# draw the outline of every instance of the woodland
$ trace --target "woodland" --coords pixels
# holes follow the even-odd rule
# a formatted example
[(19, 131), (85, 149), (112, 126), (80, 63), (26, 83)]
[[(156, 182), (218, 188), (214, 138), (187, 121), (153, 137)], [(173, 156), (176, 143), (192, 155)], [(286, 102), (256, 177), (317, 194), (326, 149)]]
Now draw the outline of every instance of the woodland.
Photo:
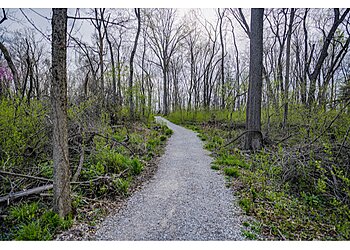
[(350, 52), (350, 9), (271, 8), (259, 9), (222, 8), (216, 9), (139, 9), (2, 9), (0, 16), (0, 240), (53, 240), (60, 233), (79, 223), (85, 223), (92, 232), (102, 218), (127, 198), (156, 172), (157, 161), (173, 131), (163, 124), (156, 123), (154, 116), (162, 116), (174, 123), (196, 131), (213, 158), (211, 169), (225, 176), (227, 186), (233, 190), (239, 205), (248, 218), (243, 224), (242, 234), (249, 240), (350, 240)]

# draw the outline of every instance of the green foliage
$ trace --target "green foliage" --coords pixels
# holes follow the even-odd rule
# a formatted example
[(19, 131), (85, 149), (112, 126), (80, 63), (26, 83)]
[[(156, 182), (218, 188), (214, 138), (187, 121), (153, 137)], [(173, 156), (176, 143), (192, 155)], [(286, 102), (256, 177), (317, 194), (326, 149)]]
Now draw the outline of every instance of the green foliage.
[(22, 225), (18, 231), (17, 230), (15, 240), (27, 240), (32, 241), (47, 240), (51, 240), (52, 236), (47, 228), (40, 225), (39, 221), (34, 221), (30, 223)]
[(55, 213), (51, 210), (47, 210), (47, 208), (42, 206), (37, 202), (30, 203), (26, 203), (20, 204), (16, 206), (12, 206), (9, 210), (5, 222), (8, 226), (10, 230), (9, 236), (16, 240), (52, 240), (53, 235), (59, 231), (67, 229), (72, 226), (72, 218), (62, 219)]
[(235, 166), (243, 168), (249, 168), (249, 165), (243, 160), (239, 159), (237, 155), (223, 154), (219, 156), (215, 161), (216, 164), (224, 166)]
[(162, 135), (159, 137), (160, 141), (164, 141), (168, 138), (164, 135)]
[(169, 136), (173, 134), (173, 131), (171, 129), (167, 128), (165, 130), (165, 135)]
[(211, 169), (216, 170), (220, 170), (220, 166), (216, 165), (217, 164), (212, 164), (211, 167)]
[(126, 179), (120, 178), (118, 178), (114, 183), (114, 184), (116, 188), (119, 193), (125, 196), (128, 194), (129, 187), (130, 185), (130, 181)]
[(31, 203), (25, 203), (21, 204), (18, 206), (14, 206), (9, 209), (9, 214), (7, 219), (13, 223), (15, 224), (19, 224), (28, 222), (33, 220), (37, 216), (40, 211), (39, 210), (39, 206), (38, 202), (35, 202)]
[[(211, 167), (215, 169), (223, 169), (224, 174), (229, 176), (231, 171), (237, 178), (227, 178), (239, 197), (239, 205), (248, 215), (253, 216), (259, 221), (257, 225), (244, 223), (247, 228), (241, 233), (250, 239), (257, 239), (260, 233), (277, 239), (300, 240), (350, 240), (350, 177), (347, 169), (350, 165), (345, 150), (338, 145), (348, 145), (349, 137), (345, 137), (350, 121), (349, 116), (336, 110), (325, 111), (323, 107), (314, 107), (311, 113), (309, 108), (291, 104), (287, 130), (282, 130), (280, 125), (283, 119), (283, 112), (276, 113), (272, 108), (268, 111), (263, 108), (263, 129), (268, 130), (269, 139), (275, 142), (287, 137), (277, 145), (267, 146), (259, 152), (244, 154), (238, 150), (243, 140), (238, 140), (234, 143), (228, 143), (240, 134), (240, 127), (235, 125), (241, 123), (244, 119), (239, 112), (232, 113), (233, 121), (227, 117), (221, 120), (218, 116), (216, 111), (197, 115), (201, 112), (174, 113), (168, 116), (174, 122), (181, 123), (200, 133), (200, 137), (206, 140), (205, 148), (213, 151), (216, 158)], [(267, 118), (269, 118), (269, 126), (267, 126)]]
[(136, 175), (140, 174), (143, 169), (143, 165), (139, 159), (135, 158), (130, 161), (130, 167), (131, 173), (134, 175)]
[(223, 169), (225, 170), (224, 171), (225, 175), (232, 177), (236, 177), (235, 178), (239, 177), (240, 173), (239, 175), (239, 171), (238, 168), (234, 167), (227, 167)]
[(243, 198), (239, 200), (239, 204), (243, 209), (245, 212), (249, 214), (250, 210), (251, 211), (253, 204), (251, 200), (247, 198)]
[(18, 99), (12, 100), (8, 100), (3, 97), (0, 101), (0, 163), (7, 163), (1, 165), (5, 167), (13, 165), (18, 166), (29, 163), (34, 159), (39, 159), (45, 156), (46, 151), (44, 153), (45, 146), (48, 142), (48, 134), (45, 129), (46, 125), (45, 116), (47, 112), (40, 101), (32, 100), (30, 105), (23, 101), (21, 103)]

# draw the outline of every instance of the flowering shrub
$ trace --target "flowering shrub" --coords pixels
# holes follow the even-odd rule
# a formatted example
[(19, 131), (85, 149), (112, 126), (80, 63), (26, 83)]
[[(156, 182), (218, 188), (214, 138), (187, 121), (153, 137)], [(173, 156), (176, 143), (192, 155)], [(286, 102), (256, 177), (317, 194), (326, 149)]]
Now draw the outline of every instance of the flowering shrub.
[(11, 81), (13, 80), (13, 76), (12, 73), (9, 68), (0, 64), (0, 79), (1, 83), (3, 81)]

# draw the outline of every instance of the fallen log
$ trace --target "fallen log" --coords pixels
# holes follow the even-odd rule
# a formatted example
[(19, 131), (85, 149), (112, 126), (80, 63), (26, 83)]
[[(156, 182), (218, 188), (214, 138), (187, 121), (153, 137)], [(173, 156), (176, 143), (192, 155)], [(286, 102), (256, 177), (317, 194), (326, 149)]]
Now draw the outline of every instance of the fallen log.
[(7, 196), (0, 197), (0, 203), (3, 202), (7, 201), (9, 204), (9, 201), (15, 199), (33, 194), (37, 194), (47, 190), (49, 190), (53, 188), (53, 184), (49, 184), (49, 185), (42, 186), (27, 190), (21, 191), (16, 193), (5, 195)]

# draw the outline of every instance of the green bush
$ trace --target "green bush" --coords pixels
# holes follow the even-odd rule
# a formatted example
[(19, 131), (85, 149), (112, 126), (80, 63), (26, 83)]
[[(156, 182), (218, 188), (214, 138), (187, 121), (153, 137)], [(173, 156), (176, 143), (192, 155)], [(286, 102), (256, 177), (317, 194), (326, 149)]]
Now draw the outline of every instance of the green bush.
[(48, 152), (46, 146), (49, 140), (46, 120), (47, 110), (44, 109), (42, 103), (36, 100), (32, 100), (30, 106), (24, 101), (20, 102), (20, 99), (10, 100), (1, 97), (0, 99), (0, 163), (4, 163), (7, 162), (6, 166), (20, 166), (31, 163), (32, 164), (33, 159), (39, 160), (45, 157)]
[(165, 135), (169, 136), (173, 134), (173, 131), (171, 129), (167, 128), (165, 131)]
[(130, 161), (130, 168), (131, 172), (133, 175), (137, 175), (140, 174), (143, 169), (143, 165), (140, 161), (139, 159), (135, 158)]
[(130, 181), (126, 179), (120, 178), (118, 178), (114, 183), (115, 186), (118, 192), (123, 195), (127, 195), (128, 193), (129, 188), (130, 184)]
[(7, 220), (14, 224), (18, 224), (30, 222), (31, 221), (38, 216), (39, 211), (40, 213), (39, 207), (39, 203), (37, 202), (34, 202), (30, 203), (24, 203), (17, 206), (10, 207), (9, 212), (9, 216), (8, 214)]
[(34, 221), (30, 223), (22, 225), (18, 231), (17, 230), (15, 240), (27, 240), (31, 241), (46, 240), (51, 240), (52, 236), (49, 231), (47, 227), (42, 227), (42, 225), (40, 225), (39, 221)]
[(51, 240), (54, 234), (63, 229), (67, 229), (72, 226), (72, 221), (71, 217), (65, 219), (61, 219), (56, 213), (51, 210), (47, 210), (47, 208), (42, 205), (39, 206), (39, 202), (33, 202), (31, 203), (25, 203), (17, 205), (10, 207), (8, 214), (6, 218), (5, 222), (8, 227), (10, 232), (8, 236), (11, 238), (12, 237), (17, 240)]
[(236, 177), (235, 178), (239, 177), (240, 173), (239, 175), (239, 170), (237, 168), (233, 167), (227, 167), (223, 169), (225, 170), (224, 171), (225, 175), (232, 177)]

